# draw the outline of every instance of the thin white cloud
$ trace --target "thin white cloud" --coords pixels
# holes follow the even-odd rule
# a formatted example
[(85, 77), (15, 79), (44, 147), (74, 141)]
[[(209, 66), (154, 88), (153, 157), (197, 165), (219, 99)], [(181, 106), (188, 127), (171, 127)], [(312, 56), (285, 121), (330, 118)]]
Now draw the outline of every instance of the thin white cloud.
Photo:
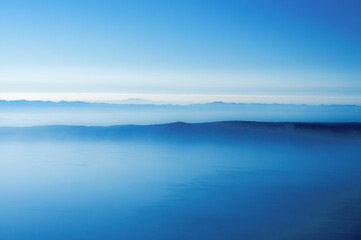
[(361, 73), (317, 71), (268, 70), (262, 71), (249, 70), (229, 71), (211, 71), (213, 70), (185, 72), (171, 71), (142, 70), (102, 69), (0, 69), (0, 91), (7, 92), (13, 91), (18, 92), (36, 91), (43, 92), (92, 92), (96, 91), (147, 92), (153, 93), (160, 92), (166, 92), (187, 93), (191, 92), (204, 93), (232, 93), (248, 91), (258, 91), (259, 93), (270, 90), (275, 91), (286, 91), (298, 89), (301, 91), (324, 88), (326, 92), (335, 91), (341, 92), (347, 88), (361, 88)]

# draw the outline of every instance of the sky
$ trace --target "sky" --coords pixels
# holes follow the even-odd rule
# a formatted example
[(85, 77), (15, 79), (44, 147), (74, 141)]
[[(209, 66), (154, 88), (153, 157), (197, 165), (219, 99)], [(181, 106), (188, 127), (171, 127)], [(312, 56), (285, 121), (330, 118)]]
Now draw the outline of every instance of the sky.
[(127, 98), (143, 98), (155, 101), (182, 102), (210, 101), (327, 104), (361, 104), (361, 1), (355, 0), (218, 0), (184, 0), (180, 1), (140, 0), (118, 1), (106, 0), (84, 0), (38, 1), (0, 0), (0, 99), (115, 101)]

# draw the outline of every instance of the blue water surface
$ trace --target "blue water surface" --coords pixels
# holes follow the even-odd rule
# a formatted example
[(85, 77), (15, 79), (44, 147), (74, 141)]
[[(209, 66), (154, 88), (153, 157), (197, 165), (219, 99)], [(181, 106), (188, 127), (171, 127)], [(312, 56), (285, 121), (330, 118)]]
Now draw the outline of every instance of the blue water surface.
[(361, 173), (360, 144), (352, 141), (327, 142), (323, 141), (305, 142), (292, 140), (279, 142), (227, 143), (205, 141), (197, 143), (178, 142), (106, 141), (1, 141), (0, 146), (0, 240), (17, 240), (32, 239), (36, 240), (121, 239), (208, 239), (242, 239), (246, 240), (261, 239), (360, 239), (361, 213)]

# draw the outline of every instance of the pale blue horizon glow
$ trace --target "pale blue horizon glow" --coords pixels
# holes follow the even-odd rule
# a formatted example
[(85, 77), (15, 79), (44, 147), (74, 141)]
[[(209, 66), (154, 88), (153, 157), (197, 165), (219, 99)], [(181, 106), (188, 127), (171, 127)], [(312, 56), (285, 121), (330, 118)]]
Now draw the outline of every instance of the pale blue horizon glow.
[(120, 96), (138, 97), (156, 101), (177, 102), (215, 101), (324, 104), (361, 104), (361, 29), (360, 2), (351, 0), (345, 1), (309, 1), (258, 0), (254, 1), (109, 1), (36, 1), (0, 1), (0, 85), (0, 99), (57, 100), (82, 100), (70, 96), (80, 93), (87, 96), (83, 100), (90, 101), (116, 101), (123, 100)]

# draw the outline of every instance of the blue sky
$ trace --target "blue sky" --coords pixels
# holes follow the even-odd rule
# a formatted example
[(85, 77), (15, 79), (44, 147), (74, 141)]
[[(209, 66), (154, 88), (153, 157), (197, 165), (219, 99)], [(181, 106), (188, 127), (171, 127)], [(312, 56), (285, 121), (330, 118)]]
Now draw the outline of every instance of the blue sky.
[(21, 97), (21, 93), (31, 93), (35, 96), (40, 93), (95, 93), (143, 94), (168, 94), (212, 95), (216, 101), (218, 96), (235, 95), (249, 96), (299, 97), (302, 103), (302, 96), (331, 98), (330, 103), (346, 102), (348, 98), (361, 99), (361, 2), (357, 0), (329, 0), (325, 1), (309, 0), (253, 0), (159, 1), (64, 0), (60, 1), (0, 1), (0, 91), (7, 96), (12, 93)]

